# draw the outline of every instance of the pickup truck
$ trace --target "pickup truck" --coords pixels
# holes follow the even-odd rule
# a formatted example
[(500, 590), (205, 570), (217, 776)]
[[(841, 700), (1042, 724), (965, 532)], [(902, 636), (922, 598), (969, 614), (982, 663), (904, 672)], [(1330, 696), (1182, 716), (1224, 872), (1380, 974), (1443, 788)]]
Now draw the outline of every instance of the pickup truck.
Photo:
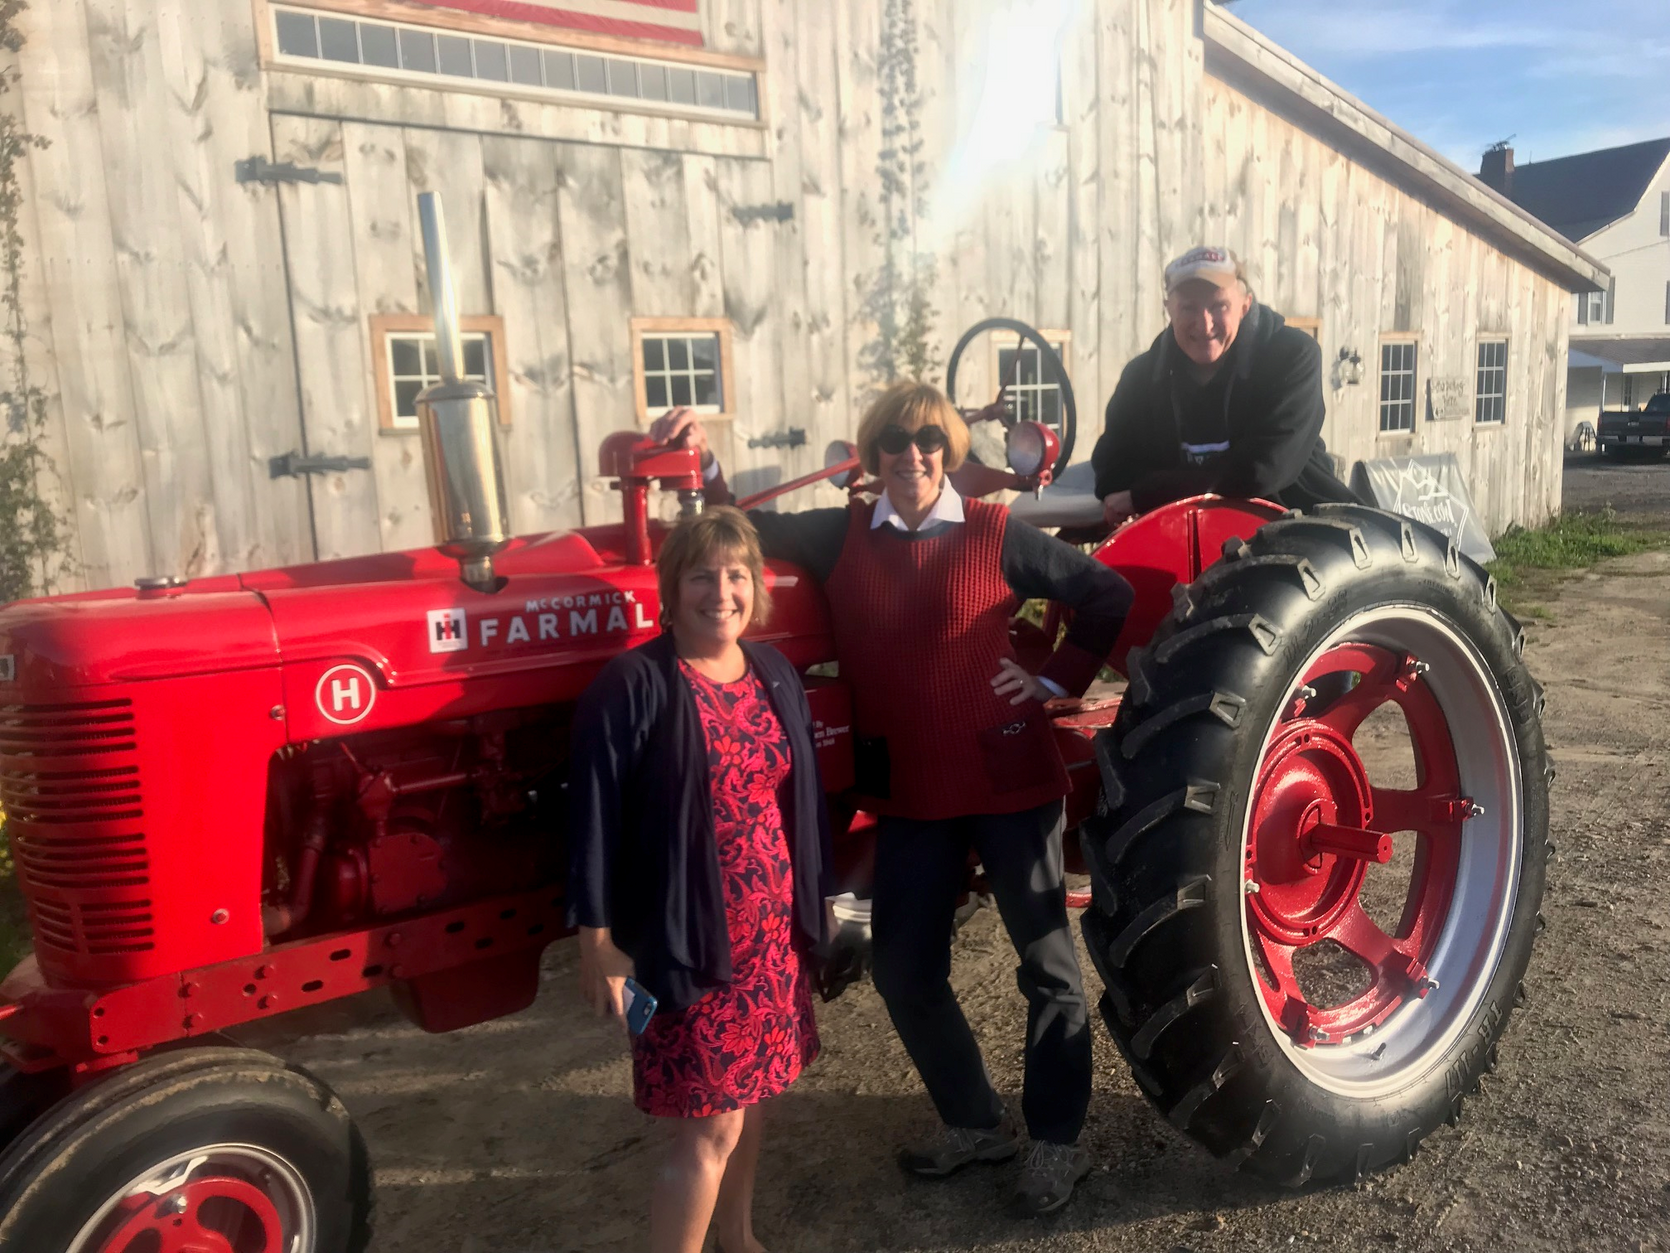
[(1651, 449), (1661, 456), (1670, 448), (1670, 391), (1653, 396), (1642, 409), (1600, 413), (1597, 433), (1598, 449), (1602, 455), (1616, 456), (1628, 449)]

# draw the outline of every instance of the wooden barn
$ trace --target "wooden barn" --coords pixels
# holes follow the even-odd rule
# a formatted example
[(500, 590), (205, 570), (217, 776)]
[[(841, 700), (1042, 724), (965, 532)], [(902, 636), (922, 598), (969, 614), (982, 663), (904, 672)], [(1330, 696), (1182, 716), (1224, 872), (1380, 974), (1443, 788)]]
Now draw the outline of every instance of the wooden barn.
[[(1080, 403), (1078, 456), (1087, 457), (1118, 370), (1162, 328), (1161, 266), (1195, 242), (1228, 242), (1248, 259), (1260, 297), (1318, 336), (1328, 368), (1328, 446), (1344, 460), (1453, 450), (1490, 527), (1543, 520), (1558, 503), (1570, 293), (1606, 287), (1606, 272), (1575, 247), (1214, 5), (1170, 0), (30, 0), (0, 106), (46, 143), (20, 159), (22, 343), (31, 378), (48, 396), (49, 494), (69, 520), (77, 584), (109, 587), (149, 574), (196, 575), (426, 544), (432, 538), (411, 397), (435, 375), (414, 196), (442, 192), (474, 371), (498, 389), (512, 516), (527, 533), (601, 521), (619, 506), (595, 471), (598, 441), (684, 398), (707, 409), (734, 481), (753, 489), (816, 469), (829, 439), (850, 434), (867, 394), (894, 368), (940, 370), (961, 329), (991, 314), (1022, 318), (1059, 344)], [(958, 399), (983, 404), (1009, 348), (996, 337), (963, 356)], [(1059, 404), (1041, 383), (1027, 403)]]

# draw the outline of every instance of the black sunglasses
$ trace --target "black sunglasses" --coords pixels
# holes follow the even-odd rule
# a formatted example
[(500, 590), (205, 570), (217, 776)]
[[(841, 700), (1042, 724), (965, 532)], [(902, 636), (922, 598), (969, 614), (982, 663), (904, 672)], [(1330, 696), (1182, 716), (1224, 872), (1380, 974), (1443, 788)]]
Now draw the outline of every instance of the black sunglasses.
[(947, 449), (949, 440), (946, 431), (937, 425), (923, 425), (913, 433), (895, 425), (889, 425), (882, 430), (876, 441), (880, 450), (890, 455), (902, 454), (913, 442), (924, 457)]

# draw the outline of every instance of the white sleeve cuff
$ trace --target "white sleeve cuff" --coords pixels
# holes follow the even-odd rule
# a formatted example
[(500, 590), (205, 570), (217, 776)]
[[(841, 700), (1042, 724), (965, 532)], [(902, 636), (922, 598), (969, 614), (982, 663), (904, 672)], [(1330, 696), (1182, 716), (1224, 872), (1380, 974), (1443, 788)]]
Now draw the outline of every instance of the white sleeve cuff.
[(703, 479), (704, 483), (711, 483), (720, 475), (720, 464), (715, 456), (703, 470)]
[(1063, 698), (1068, 696), (1068, 692), (1052, 679), (1040, 675), (1036, 677), (1038, 682), (1056, 697)]

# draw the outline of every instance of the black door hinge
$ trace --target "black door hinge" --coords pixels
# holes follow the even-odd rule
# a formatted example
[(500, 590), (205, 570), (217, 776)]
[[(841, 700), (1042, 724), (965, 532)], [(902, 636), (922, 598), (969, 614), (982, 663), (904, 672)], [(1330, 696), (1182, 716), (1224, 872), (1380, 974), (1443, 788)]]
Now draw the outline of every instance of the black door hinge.
[(269, 162), (264, 156), (256, 155), (235, 161), (236, 182), (241, 183), (257, 182), (270, 185), (282, 182), (330, 183), (341, 184), (344, 180), (342, 174), (298, 166), (292, 162), (276, 163)]
[(748, 439), (747, 445), (750, 449), (759, 448), (787, 448), (792, 449), (804, 446), (807, 442), (806, 431), (801, 428), (788, 428)]
[(269, 473), (271, 478), (286, 477), (298, 477), (302, 475), (341, 472), (349, 470), (369, 470), (372, 464), (370, 457), (350, 457), (342, 455), (330, 455), (310, 456), (293, 451), (269, 459)]

